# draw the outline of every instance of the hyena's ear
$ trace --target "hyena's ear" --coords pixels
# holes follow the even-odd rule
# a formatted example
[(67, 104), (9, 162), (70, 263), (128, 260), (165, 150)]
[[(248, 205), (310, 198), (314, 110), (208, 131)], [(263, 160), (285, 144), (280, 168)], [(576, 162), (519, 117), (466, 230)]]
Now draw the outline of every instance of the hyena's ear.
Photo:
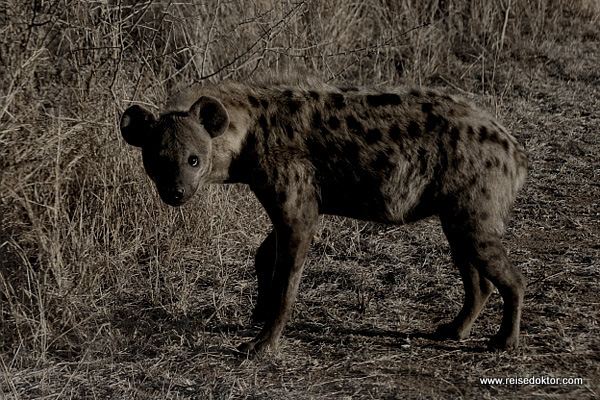
[(201, 123), (210, 135), (213, 138), (218, 136), (225, 132), (229, 125), (229, 116), (223, 104), (217, 98), (206, 96), (201, 96), (192, 106), (189, 111), (190, 115), (197, 117)]
[(149, 131), (154, 123), (156, 122), (154, 115), (149, 111), (138, 105), (133, 105), (126, 110), (121, 118), (120, 125), (121, 133), (126, 142), (131, 145), (138, 147), (141, 147), (146, 141), (149, 135)]

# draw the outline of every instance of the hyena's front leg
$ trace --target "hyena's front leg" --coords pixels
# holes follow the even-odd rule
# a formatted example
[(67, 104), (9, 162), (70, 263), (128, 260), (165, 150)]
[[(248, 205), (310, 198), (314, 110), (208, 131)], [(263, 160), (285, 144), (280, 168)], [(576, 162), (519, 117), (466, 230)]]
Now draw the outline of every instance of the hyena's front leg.
[[(293, 193), (289, 193), (284, 197), (288, 200), (284, 204), (279, 204), (271, 199), (279, 196), (267, 196), (263, 193), (257, 193), (259, 199), (265, 207), (274, 226), (274, 232), (270, 236), (271, 240), (275, 236), (275, 263), (270, 287), (260, 302), (266, 299), (269, 303), (265, 305), (262, 311), (265, 318), (264, 327), (255, 339), (239, 346), (239, 350), (245, 352), (260, 352), (268, 348), (274, 348), (290, 315), (299, 285), (303, 268), (310, 245), (318, 223), (318, 206), (314, 197), (308, 196), (298, 188), (293, 188)], [(295, 200), (302, 195), (301, 200)], [(266, 278), (263, 283), (267, 282)]]
[(276, 260), (276, 231), (272, 230), (262, 243), (257, 251), (255, 258), (255, 267), (258, 283), (258, 293), (257, 302), (252, 314), (252, 318), (254, 322), (266, 322), (270, 304), (272, 304), (273, 295), (272, 286), (273, 277)]

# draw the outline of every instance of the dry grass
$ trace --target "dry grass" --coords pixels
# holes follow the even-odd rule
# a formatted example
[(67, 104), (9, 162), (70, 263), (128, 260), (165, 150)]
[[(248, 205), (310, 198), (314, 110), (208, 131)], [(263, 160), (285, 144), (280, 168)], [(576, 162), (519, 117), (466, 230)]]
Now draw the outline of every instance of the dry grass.
[[(485, 1), (286, 1), (282, 0), (178, 2), (154, 1), (0, 1), (0, 377), (0, 394), (9, 399), (108, 398), (478, 398), (549, 397), (594, 398), (600, 394), (600, 286), (599, 171), (600, 39), (598, 2), (593, 0)], [(512, 129), (530, 153), (530, 180), (518, 203), (506, 241), (512, 257), (529, 279), (521, 349), (512, 353), (481, 353), (484, 337), (494, 332), (502, 303), (495, 294), (475, 328), (472, 339), (459, 343), (436, 343), (419, 337), (459, 309), (463, 291), (436, 220), (401, 228), (325, 217), (309, 259), (296, 309), (279, 350), (260, 358), (244, 359), (232, 352), (236, 345), (257, 333), (247, 324), (256, 293), (252, 264), (254, 252), (269, 228), (266, 217), (246, 187), (208, 187), (188, 207), (173, 209), (161, 204), (143, 173), (139, 155), (124, 144), (116, 127), (121, 113), (132, 101), (158, 106), (175, 90), (198, 80), (242, 79), (254, 75), (307, 73), (324, 80), (362, 84), (412, 84), (444, 87), (490, 107)], [(479, 377), (582, 377), (584, 385), (481, 386)]]

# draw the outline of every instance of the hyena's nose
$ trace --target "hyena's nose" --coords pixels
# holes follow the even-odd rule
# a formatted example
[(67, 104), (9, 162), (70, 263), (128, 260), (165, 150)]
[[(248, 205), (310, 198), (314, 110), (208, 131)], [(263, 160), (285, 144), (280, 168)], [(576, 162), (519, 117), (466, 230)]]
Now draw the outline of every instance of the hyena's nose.
[(179, 201), (183, 199), (185, 193), (185, 189), (182, 187), (176, 187), (171, 189), (171, 195), (174, 200)]

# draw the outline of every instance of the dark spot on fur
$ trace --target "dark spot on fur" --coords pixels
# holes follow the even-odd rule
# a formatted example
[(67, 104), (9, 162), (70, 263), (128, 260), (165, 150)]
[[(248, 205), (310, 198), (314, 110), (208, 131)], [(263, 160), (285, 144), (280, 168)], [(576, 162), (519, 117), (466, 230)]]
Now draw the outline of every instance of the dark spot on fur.
[(342, 87), (339, 89), (343, 92), (355, 92), (360, 90), (356, 87)]
[(393, 124), (395, 125), (392, 125), (389, 131), (389, 135), (392, 140), (396, 142), (399, 142), (401, 138), (402, 134), (402, 132), (398, 124)]
[(412, 89), (409, 94), (412, 96), (416, 97), (420, 97), (422, 95), (420, 91), (416, 89)]
[(309, 93), (310, 97), (314, 99), (315, 100), (319, 100), (320, 96), (320, 94), (318, 92), (314, 91), (310, 91)]
[(395, 154), (397, 150), (397, 146), (388, 143), (388, 146), (383, 150), (388, 157), (390, 157)]
[(334, 107), (337, 109), (343, 109), (345, 106), (345, 100), (343, 95), (339, 93), (333, 93), (329, 95), (331, 96), (330, 97)]
[(464, 161), (464, 157), (461, 155), (459, 155), (457, 154), (452, 161), (452, 166), (455, 170), (456, 169), (460, 168)]
[(282, 204), (286, 202), (287, 198), (287, 195), (285, 191), (281, 190), (282, 191), (278, 191), (276, 196), (277, 198), (277, 202), (278, 204)]
[(456, 152), (459, 139), (460, 139), (460, 130), (456, 127), (454, 127), (450, 132), (450, 146), (453, 152)]
[(269, 126), (265, 116), (263, 115), (261, 115), (258, 122), (260, 126), (265, 133), (268, 132), (269, 128)]
[(297, 113), (300, 108), (302, 104), (300, 101), (292, 99), (288, 99), (290, 100), (287, 100), (286, 104), (289, 110), (291, 115), (293, 115)]
[(420, 164), (420, 174), (423, 175), (426, 173), (428, 165), (427, 160), (427, 152), (424, 148), (420, 147), (418, 151), (418, 156)]
[(438, 133), (441, 135), (445, 133), (449, 128), (449, 123), (447, 119), (443, 117), (440, 117), (439, 122), (439, 128)]
[(483, 196), (486, 200), (490, 200), (491, 199), (491, 195), (486, 187), (482, 187), (481, 190), (481, 192)]
[(329, 125), (331, 129), (337, 130), (339, 128), (340, 124), (340, 123), (339, 119), (335, 116), (331, 116), (328, 121), (328, 125)]
[(266, 109), (269, 107), (269, 103), (268, 100), (264, 99), (262, 99), (260, 100), (261, 106), (265, 109)]
[(255, 97), (251, 95), (249, 95), (248, 98), (250, 104), (254, 107), (259, 107), (260, 105), (260, 104), (259, 100)]
[(428, 132), (433, 131), (437, 128), (439, 128), (439, 132), (442, 133), (447, 129), (448, 125), (448, 123), (446, 119), (438, 115), (431, 113), (429, 113), (425, 124), (425, 130)]
[(501, 144), (501, 141), (497, 131), (493, 130), (489, 131), (488, 132), (488, 140), (491, 142)]
[(362, 125), (354, 116), (350, 115), (351, 116), (346, 117), (346, 124), (349, 132), (356, 134), (362, 134), (364, 133), (364, 129)]
[(486, 127), (484, 126), (482, 126), (479, 131), (479, 142), (482, 143), (488, 139), (488, 131)]
[(271, 126), (277, 126), (279, 125), (278, 121), (279, 121), (278, 115), (276, 114), (272, 114), (270, 118), (270, 122)]
[(382, 134), (380, 130), (376, 128), (372, 129), (368, 129), (366, 137), (365, 139), (367, 143), (368, 144), (373, 144), (382, 139)]
[(491, 160), (487, 160), (485, 163), (485, 165), (486, 169), (490, 169), (492, 166), (492, 162)]
[(311, 123), (312, 123), (312, 127), (316, 129), (322, 125), (322, 115), (320, 111), (318, 110), (317, 110), (313, 113)]
[(509, 143), (506, 139), (502, 139), (501, 142), (501, 144), (504, 149), (504, 150), (508, 152), (509, 148)]
[(285, 128), (288, 138), (293, 139), (294, 139), (294, 130), (292, 126), (293, 125), (287, 124), (285, 127)]
[(388, 93), (376, 95), (367, 95), (367, 103), (371, 106), (376, 107), (392, 105), (397, 105), (401, 104), (401, 99), (398, 94)]
[(431, 113), (433, 107), (432, 103), (428, 103), (430, 102), (426, 103), (423, 103), (421, 107), (422, 111), (425, 113)]
[(509, 173), (508, 165), (505, 163), (503, 163), (503, 173), (506, 175), (510, 174)]
[(421, 131), (418, 123), (414, 121), (412, 121), (408, 124), (407, 131), (408, 135), (413, 139), (419, 137), (421, 133)]
[(293, 97), (293, 93), (294, 94), (292, 90), (288, 89), (283, 92), (283, 94), (284, 96), (290, 98), (288, 97)]

